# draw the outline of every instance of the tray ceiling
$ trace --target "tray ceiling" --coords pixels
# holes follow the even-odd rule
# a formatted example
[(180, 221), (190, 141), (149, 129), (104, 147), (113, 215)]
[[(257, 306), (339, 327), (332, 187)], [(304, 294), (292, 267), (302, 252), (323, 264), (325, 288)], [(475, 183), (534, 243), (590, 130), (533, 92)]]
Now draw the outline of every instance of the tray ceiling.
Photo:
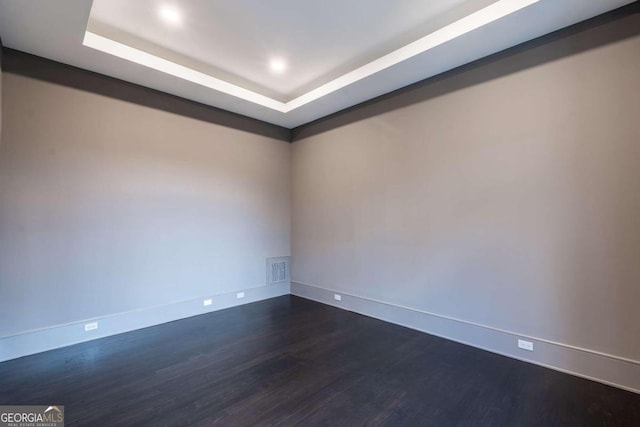
[(93, 0), (41, 0), (37, 2), (2, 0), (0, 4), (0, 33), (6, 46), (136, 83), (183, 97), (287, 127), (294, 127), (558, 29), (632, 2), (627, 0), (420, 0), (367, 0), (307, 2), (292, 0), (238, 0), (231, 2), (223, 0)]

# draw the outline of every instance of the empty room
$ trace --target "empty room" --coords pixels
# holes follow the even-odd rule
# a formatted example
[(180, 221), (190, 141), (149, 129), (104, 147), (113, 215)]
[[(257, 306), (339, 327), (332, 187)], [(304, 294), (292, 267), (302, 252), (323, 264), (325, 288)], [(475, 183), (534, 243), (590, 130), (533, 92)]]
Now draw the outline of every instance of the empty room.
[(0, 427), (139, 426), (640, 426), (640, 1), (613, 0), (0, 0)]

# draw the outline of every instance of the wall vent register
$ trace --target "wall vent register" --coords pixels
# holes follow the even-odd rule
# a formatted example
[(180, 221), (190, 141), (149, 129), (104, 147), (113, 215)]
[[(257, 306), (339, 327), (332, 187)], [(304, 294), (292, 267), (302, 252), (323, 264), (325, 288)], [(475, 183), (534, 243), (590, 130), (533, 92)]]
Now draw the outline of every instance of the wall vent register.
[(277, 257), (273, 258), (267, 258), (267, 285), (274, 284), (285, 282), (288, 282), (290, 279), (290, 257)]

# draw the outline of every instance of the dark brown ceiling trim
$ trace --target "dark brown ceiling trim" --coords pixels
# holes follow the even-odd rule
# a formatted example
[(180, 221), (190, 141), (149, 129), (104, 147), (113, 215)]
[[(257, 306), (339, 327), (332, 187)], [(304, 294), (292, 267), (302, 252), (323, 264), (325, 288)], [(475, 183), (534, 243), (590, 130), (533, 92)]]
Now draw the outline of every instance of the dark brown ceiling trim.
[(289, 142), (291, 141), (291, 133), (290, 129), (210, 106), (104, 75), (8, 48), (3, 48), (3, 71), (58, 84), (165, 111), (184, 116)]
[(623, 7), (492, 55), (424, 80), (292, 129), (292, 142), (299, 140), (349, 124), (433, 98), (555, 60), (632, 37), (640, 34), (640, 2), (638, 1)]

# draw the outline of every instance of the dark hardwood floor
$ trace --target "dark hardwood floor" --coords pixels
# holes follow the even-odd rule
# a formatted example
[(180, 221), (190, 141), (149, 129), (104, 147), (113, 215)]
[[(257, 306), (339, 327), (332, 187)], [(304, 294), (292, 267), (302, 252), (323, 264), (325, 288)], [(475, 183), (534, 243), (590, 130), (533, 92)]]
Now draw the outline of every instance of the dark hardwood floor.
[(0, 363), (0, 404), (64, 404), (67, 425), (110, 426), (216, 425), (231, 426), (282, 425), (329, 426), (383, 425), (388, 426), (601, 426), (640, 426), (640, 395), (596, 383), (292, 296), (286, 296)]

